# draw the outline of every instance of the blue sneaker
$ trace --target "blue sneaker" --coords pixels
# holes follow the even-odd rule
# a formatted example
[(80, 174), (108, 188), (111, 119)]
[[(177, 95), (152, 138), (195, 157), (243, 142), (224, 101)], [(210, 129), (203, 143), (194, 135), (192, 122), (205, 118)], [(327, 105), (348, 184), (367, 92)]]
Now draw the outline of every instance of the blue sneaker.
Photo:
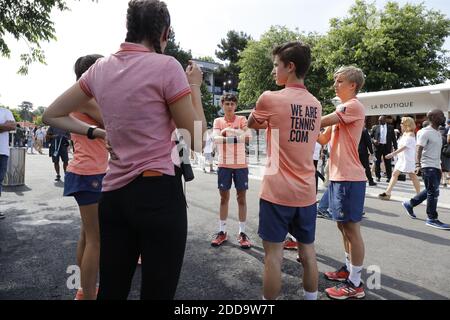
[(409, 217), (413, 219), (417, 219), (416, 215), (414, 213), (413, 208), (410, 203), (409, 201), (406, 201), (402, 202), (402, 205), (405, 209)]
[(426, 225), (437, 229), (444, 230), (450, 230), (450, 225), (446, 224), (445, 224), (441, 222), (437, 219), (427, 219), (426, 224)]

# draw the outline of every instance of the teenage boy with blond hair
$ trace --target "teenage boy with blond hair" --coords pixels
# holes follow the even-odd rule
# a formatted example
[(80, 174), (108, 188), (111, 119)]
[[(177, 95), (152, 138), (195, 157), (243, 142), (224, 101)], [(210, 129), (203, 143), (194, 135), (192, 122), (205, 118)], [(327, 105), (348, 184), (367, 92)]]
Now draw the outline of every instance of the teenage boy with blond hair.
[(269, 174), (269, 169), (264, 176), (260, 195), (259, 234), (262, 239), (265, 253), (265, 264), (263, 280), (263, 299), (273, 300), (277, 298), (281, 289), (281, 270), (284, 242), (288, 232), (297, 239), (300, 259), (304, 269), (303, 278), (305, 300), (316, 300), (318, 293), (318, 270), (314, 245), (317, 213), (316, 196), (315, 167), (313, 161), (313, 154), (320, 128), (322, 108), (320, 102), (308, 92), (304, 84), (304, 79), (311, 63), (310, 47), (300, 42), (289, 42), (274, 49), (273, 54), (274, 68), (272, 72), (278, 85), (286, 87), (280, 91), (266, 92), (259, 97), (256, 106), (249, 119), (249, 127), (256, 129), (267, 128), (268, 159), (267, 168), (272, 170), (278, 158), (279, 167), (277, 174)]
[(360, 224), (363, 215), (366, 185), (365, 171), (359, 160), (358, 146), (364, 126), (365, 116), (365, 106), (355, 97), (364, 84), (365, 80), (363, 72), (358, 68), (351, 66), (340, 68), (334, 75), (335, 82), (334, 87), (337, 95), (343, 103), (337, 107), (335, 112), (322, 118), (322, 127), (328, 127), (324, 134), (320, 135), (319, 142), (324, 145), (330, 141), (331, 149), (329, 163), (330, 178), (329, 195), (329, 209), (343, 237), (346, 261), (346, 265), (334, 272), (325, 272), (325, 278), (334, 281), (341, 281), (342, 283), (334, 287), (326, 289), (327, 295), (333, 299), (344, 300), (350, 298), (365, 298), (364, 286), (361, 281), (361, 274), (365, 252), (364, 243), (360, 230)]

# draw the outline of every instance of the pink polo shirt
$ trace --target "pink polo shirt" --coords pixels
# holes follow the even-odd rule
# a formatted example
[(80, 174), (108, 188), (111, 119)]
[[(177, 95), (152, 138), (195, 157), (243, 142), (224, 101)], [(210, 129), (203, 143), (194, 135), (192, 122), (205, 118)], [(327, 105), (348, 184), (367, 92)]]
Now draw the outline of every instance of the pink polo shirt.
[(131, 182), (144, 171), (151, 170), (156, 171), (169, 175), (174, 175), (174, 164), (171, 158), (172, 149), (175, 145), (171, 138), (175, 127), (168, 106), (191, 92), (186, 75), (179, 62), (172, 57), (152, 52), (143, 45), (131, 43), (123, 43), (119, 52), (99, 60), (80, 78), (79, 83), (84, 92), (90, 97), (94, 97), (100, 107), (108, 139), (119, 160), (109, 160), (109, 169), (103, 181), (103, 191), (112, 191), (123, 187)]
[(367, 181), (364, 168), (359, 159), (358, 148), (364, 125), (365, 115), (365, 107), (358, 99), (354, 98), (337, 107), (336, 113), (340, 120), (339, 124), (333, 126), (330, 144), (331, 148), (329, 166), (329, 171), (330, 181), (339, 182), (360, 182)]
[(320, 130), (322, 107), (320, 103), (303, 85), (293, 84), (287, 84), (285, 89), (273, 92), (269, 91), (263, 93), (259, 98), (252, 116), (255, 121), (261, 124), (267, 122), (267, 146), (268, 154), (267, 169), (279, 167), (276, 172), (264, 175), (260, 196), (261, 198), (274, 204), (291, 207), (307, 207), (316, 203), (316, 186), (315, 175), (316, 171), (313, 160), (313, 154)]

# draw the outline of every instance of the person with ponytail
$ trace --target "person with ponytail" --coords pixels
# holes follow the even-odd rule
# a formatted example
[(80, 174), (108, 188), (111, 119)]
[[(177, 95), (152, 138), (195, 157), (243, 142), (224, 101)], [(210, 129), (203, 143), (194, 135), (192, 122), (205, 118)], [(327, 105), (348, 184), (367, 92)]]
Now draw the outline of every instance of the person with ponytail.
[[(109, 168), (103, 180), (102, 194), (99, 205), (100, 249), (100, 269), (99, 300), (127, 300), (139, 255), (142, 259), (141, 299), (152, 300), (169, 300), (174, 298), (184, 257), (187, 233), (187, 216), (186, 203), (180, 178), (175, 173), (175, 162), (179, 160), (176, 150), (173, 133), (178, 129), (183, 129), (183, 136), (197, 152), (201, 152), (202, 143), (195, 143), (195, 138), (201, 139), (206, 129), (206, 122), (202, 106), (200, 88), (203, 78), (201, 69), (192, 61), (184, 72), (179, 62), (163, 53), (167, 45), (171, 28), (170, 14), (165, 3), (157, 0), (131, 0), (128, 5), (127, 18), (127, 35), (118, 52), (99, 60), (70, 88), (52, 103), (44, 114), (43, 119), (45, 123), (93, 138), (106, 138), (115, 155), (109, 159)], [(73, 118), (69, 114), (94, 97), (99, 105), (105, 126), (104, 130)], [(194, 136), (194, 126), (199, 123), (200, 130), (196, 130), (198, 136)]]

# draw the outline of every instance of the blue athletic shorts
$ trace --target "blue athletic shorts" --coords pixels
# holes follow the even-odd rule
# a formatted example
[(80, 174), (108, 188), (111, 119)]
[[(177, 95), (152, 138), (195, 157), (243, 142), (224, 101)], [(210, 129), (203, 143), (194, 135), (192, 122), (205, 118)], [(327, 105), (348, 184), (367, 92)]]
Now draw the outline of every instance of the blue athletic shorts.
[(73, 196), (77, 202), (79, 206), (84, 206), (93, 204), (98, 203), (101, 195), (102, 185), (102, 181), (105, 174), (95, 175), (80, 175), (69, 172), (66, 172), (64, 182), (64, 196)]
[(329, 188), (329, 209), (335, 221), (344, 223), (348, 222), (352, 222), (356, 223), (361, 222), (364, 209), (366, 186), (366, 181), (362, 182), (331, 182)]
[(218, 188), (222, 191), (229, 191), (232, 185), (232, 181), (234, 181), (235, 188), (239, 191), (248, 190), (248, 178), (249, 172), (248, 168), (238, 169), (222, 168), (218, 168)]
[(315, 240), (317, 209), (316, 203), (308, 207), (290, 207), (274, 204), (260, 198), (259, 225), (258, 233), (262, 240), (274, 243), (280, 243), (284, 242), (288, 232), (294, 236), (297, 240), (299, 242), (303, 244), (312, 244)]

